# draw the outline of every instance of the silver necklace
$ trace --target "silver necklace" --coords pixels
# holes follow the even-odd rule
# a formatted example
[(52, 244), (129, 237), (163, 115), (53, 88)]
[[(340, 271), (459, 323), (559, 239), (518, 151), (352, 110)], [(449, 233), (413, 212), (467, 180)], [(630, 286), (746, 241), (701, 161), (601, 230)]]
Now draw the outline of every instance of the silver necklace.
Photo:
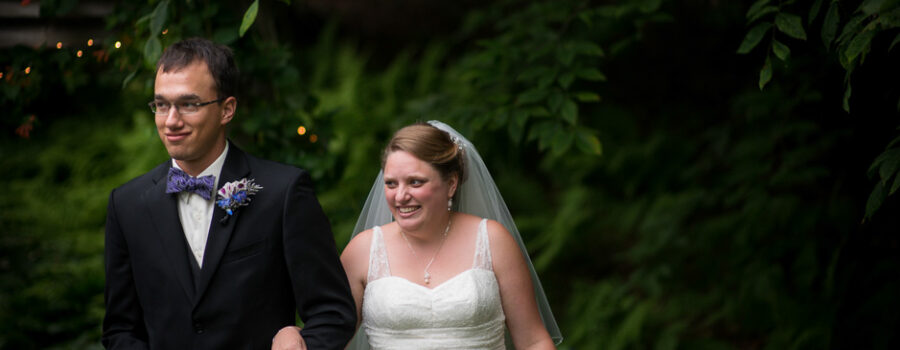
[[(448, 223), (442, 236), (441, 241), (439, 246), (424, 269), (424, 276), (423, 278), (426, 285), (430, 284), (431, 276), (429, 270), (436, 257), (441, 249), (448, 234), (451, 224), (452, 220), (448, 218)], [(408, 247), (415, 258), (418, 259), (417, 255), (406, 235), (404, 231), (400, 229), (400, 233), (406, 242)]]

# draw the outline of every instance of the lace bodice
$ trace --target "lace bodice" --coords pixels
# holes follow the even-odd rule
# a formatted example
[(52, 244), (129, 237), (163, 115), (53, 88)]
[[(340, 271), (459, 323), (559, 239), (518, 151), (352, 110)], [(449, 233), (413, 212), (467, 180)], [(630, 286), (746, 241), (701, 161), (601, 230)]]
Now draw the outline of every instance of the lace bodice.
[(363, 295), (362, 324), (372, 349), (505, 349), (504, 341), (505, 319), (501, 304), (498, 282), (493, 272), (485, 218), (478, 226), (475, 251), (472, 267), (431, 289), (402, 278), (391, 275), (381, 227), (374, 227), (371, 246), (367, 284)]

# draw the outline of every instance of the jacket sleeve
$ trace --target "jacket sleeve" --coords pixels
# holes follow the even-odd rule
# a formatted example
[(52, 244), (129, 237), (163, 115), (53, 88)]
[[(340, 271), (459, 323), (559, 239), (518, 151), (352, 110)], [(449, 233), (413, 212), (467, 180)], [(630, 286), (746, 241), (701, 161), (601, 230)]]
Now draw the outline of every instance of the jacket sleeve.
[(147, 334), (143, 320), (143, 312), (138, 301), (137, 294), (132, 273), (132, 268), (129, 251), (117, 218), (115, 202), (115, 190), (110, 196), (108, 206), (105, 233), (105, 298), (106, 310), (102, 328), (102, 344), (109, 349), (147, 349)]
[(357, 314), (347, 278), (339, 259), (330, 224), (314, 194), (311, 180), (307, 172), (301, 171), (300, 175), (296, 177), (288, 190), (283, 212), (284, 222), (283, 233), (285, 258), (300, 318), (304, 323), (301, 333), (309, 349), (343, 349), (355, 333)]

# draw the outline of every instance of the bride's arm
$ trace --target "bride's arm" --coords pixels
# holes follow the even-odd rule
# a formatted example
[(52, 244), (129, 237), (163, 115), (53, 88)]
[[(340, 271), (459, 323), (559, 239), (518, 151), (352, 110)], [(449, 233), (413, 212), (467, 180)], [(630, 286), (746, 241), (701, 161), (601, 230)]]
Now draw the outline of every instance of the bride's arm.
[(509, 329), (516, 349), (556, 349), (542, 322), (538, 311), (531, 279), (525, 259), (518, 245), (506, 229), (496, 221), (490, 220), (488, 224), (488, 231), (494, 272), (498, 280), (503, 310), (506, 317), (506, 324)]
[(361, 315), (362, 299), (364, 292), (368, 271), (369, 259), (369, 252), (371, 243), (372, 231), (371, 229), (362, 232), (353, 238), (345, 248), (341, 255), (340, 259), (349, 281), (357, 312), (357, 330), (362, 319)]

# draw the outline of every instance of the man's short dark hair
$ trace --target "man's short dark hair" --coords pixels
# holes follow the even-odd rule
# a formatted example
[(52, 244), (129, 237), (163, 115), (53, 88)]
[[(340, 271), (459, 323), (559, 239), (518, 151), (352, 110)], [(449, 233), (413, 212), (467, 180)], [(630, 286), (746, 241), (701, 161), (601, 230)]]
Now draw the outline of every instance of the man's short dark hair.
[(202, 38), (187, 38), (168, 47), (157, 62), (157, 72), (161, 69), (165, 73), (179, 70), (197, 61), (205, 62), (216, 84), (217, 98), (225, 98), (236, 95), (239, 72), (234, 60), (233, 53), (229, 47)]

